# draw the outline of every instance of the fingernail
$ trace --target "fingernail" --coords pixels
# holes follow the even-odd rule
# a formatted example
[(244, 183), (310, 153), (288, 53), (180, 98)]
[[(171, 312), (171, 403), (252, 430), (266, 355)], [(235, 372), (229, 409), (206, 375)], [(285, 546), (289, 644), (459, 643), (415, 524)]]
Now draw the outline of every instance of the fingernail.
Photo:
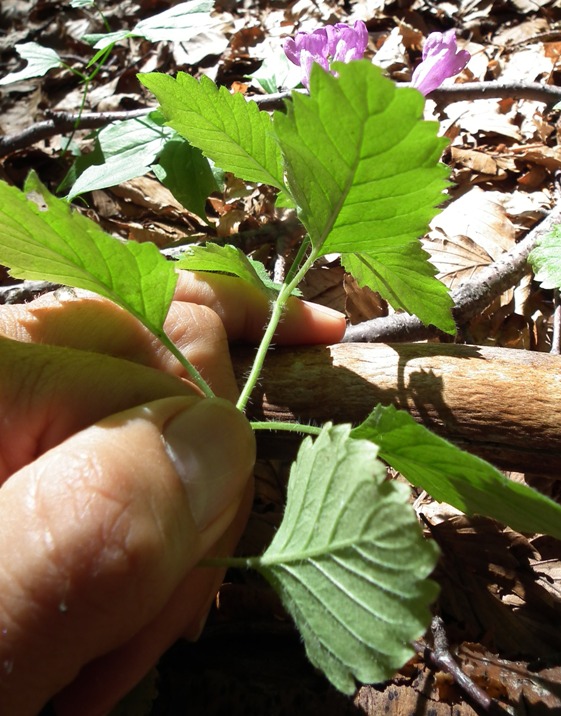
[(240, 496), (251, 473), (255, 457), (255, 442), (253, 433), (245, 417), (228, 401), (218, 398), (204, 399), (173, 417), (164, 427), (163, 434), (167, 452), (187, 492), (193, 518), (200, 532), (217, 518), (231, 502)]
[(341, 312), (323, 305), (307, 301), (303, 301), (314, 310), (327, 316), (339, 319), (345, 318), (345, 314)]

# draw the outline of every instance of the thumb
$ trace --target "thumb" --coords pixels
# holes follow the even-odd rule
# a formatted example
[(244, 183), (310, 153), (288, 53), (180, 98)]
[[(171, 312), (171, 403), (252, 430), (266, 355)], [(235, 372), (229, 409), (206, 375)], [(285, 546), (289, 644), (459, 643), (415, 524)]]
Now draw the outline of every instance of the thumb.
[[(245, 418), (226, 400), (179, 397), (160, 400), (116, 414), (77, 434), (10, 477), (0, 492), (0, 713), (35, 714), (48, 699), (73, 680), (85, 664), (127, 642), (160, 612), (181, 580), (219, 538), (234, 519), (253, 466), (255, 448), (253, 434)], [(186, 616), (199, 613), (202, 605), (186, 603)]]

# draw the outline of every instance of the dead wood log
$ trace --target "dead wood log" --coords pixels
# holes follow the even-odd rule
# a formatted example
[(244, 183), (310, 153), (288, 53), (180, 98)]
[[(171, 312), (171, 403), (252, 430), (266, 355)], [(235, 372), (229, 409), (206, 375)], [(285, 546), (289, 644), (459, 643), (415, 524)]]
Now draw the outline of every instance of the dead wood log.
[[(294, 420), (317, 423), (328, 421), (359, 423), (377, 403), (388, 404), (407, 410), (424, 425), (463, 448), (488, 460), (499, 468), (561, 478), (561, 356), (511, 349), (449, 344), (375, 344), (347, 343), (337, 345), (273, 350), (267, 358), (260, 383), (255, 390), (249, 409), (249, 416), (255, 420)], [(253, 351), (239, 347), (233, 351), (236, 374), (241, 385), (251, 363)], [(289, 450), (290, 437), (284, 435), (285, 450)]]

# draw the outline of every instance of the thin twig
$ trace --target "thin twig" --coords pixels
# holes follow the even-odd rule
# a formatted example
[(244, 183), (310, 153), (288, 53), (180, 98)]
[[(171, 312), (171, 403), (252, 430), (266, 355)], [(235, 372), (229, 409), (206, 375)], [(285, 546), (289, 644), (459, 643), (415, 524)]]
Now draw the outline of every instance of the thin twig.
[[(85, 113), (79, 118), (78, 113), (62, 112), (50, 112), (50, 118), (29, 127), (21, 133), (0, 137), (0, 158), (13, 152), (31, 145), (35, 142), (73, 130), (78, 119), (80, 119), (79, 129), (98, 129), (112, 122), (141, 117), (156, 109), (155, 106), (136, 110), (117, 112)], [(465, 100), (496, 98), (510, 98), (543, 102), (547, 104), (561, 101), (561, 87), (536, 83), (477, 82), (452, 85), (436, 90), (429, 95), (430, 99), (447, 103)], [(261, 109), (268, 110), (282, 108), (284, 100), (290, 97), (291, 92), (280, 92), (268, 95), (247, 97), (259, 105)], [(407, 87), (407, 83), (397, 83), (401, 87)]]
[[(114, 122), (128, 120), (143, 117), (156, 110), (158, 106), (154, 106), (127, 111), (101, 112), (92, 112), (84, 113), (80, 116), (78, 112), (60, 112), (48, 111), (47, 114), (49, 118), (30, 126), (21, 133), (0, 137), (0, 158), (45, 139), (78, 129), (86, 130), (91, 129), (100, 129)], [(289, 97), (291, 93), (278, 93), (269, 95), (251, 97), (263, 110), (281, 108), (283, 100)]]
[(481, 713), (504, 713), (497, 703), (468, 676), (462, 670), (451, 654), (446, 636), (444, 623), (439, 616), (434, 616), (430, 626), (433, 639), (433, 648), (431, 649), (427, 646), (418, 642), (413, 643), (415, 650), (424, 658), (426, 663), (439, 670), (444, 671), (452, 676), (455, 683), (468, 698), (473, 705), (478, 707)]
[[(544, 220), (530, 231), (524, 239), (499, 259), (487, 267), (468, 283), (462, 285), (451, 293), (454, 303), (453, 316), (458, 325), (464, 324), (487, 307), (496, 298), (519, 281), (527, 269), (527, 258), (530, 252), (536, 245), (541, 236), (550, 231), (555, 224), (561, 223), (561, 207), (556, 206)], [(407, 314), (397, 313), (389, 316), (370, 320), (347, 328), (343, 342), (403, 342), (416, 341), (443, 335), (436, 327), (424, 325), (417, 317)]]
[(491, 82), (479, 82), (450, 85), (436, 90), (429, 94), (429, 98), (437, 102), (444, 102), (449, 103), (459, 101), (491, 98), (536, 101), (548, 104), (561, 101), (561, 87), (536, 83), (508, 83), (497, 81)]
[[(78, 113), (63, 112), (57, 113), (52, 112), (50, 118), (30, 126), (21, 133), (0, 137), (0, 157), (6, 156), (13, 152), (27, 147), (39, 141), (75, 130), (78, 117)], [(95, 129), (104, 127), (113, 122), (145, 116), (156, 108), (147, 108), (138, 110), (114, 112), (83, 113), (80, 119), (79, 129)]]

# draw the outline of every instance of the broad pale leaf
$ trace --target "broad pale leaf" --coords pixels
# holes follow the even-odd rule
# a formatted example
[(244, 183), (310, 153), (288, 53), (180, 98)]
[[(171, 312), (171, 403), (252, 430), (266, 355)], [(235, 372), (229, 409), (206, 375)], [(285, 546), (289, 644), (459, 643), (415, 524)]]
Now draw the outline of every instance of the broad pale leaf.
[(549, 234), (541, 239), (537, 247), (532, 250), (529, 256), (529, 261), (535, 273), (535, 278), (543, 287), (548, 289), (555, 288), (561, 288), (561, 226), (557, 224)]
[(214, 192), (220, 189), (208, 161), (197, 148), (193, 146), (176, 134), (174, 139), (169, 140), (165, 145), (158, 158), (158, 164), (151, 166), (152, 170), (157, 177), (172, 193), (177, 200), (186, 208), (205, 220), (206, 214), (205, 206), (207, 198)]
[(31, 174), (26, 182), (25, 193), (0, 181), (0, 263), (8, 267), (12, 276), (24, 279), (47, 280), (93, 291), (112, 300), (134, 315), (156, 333), (160, 333), (172, 299), (177, 278), (174, 266), (163, 257), (154, 245), (149, 243), (123, 242), (106, 234), (92, 221), (71, 209), (67, 203), (49, 194), (36, 175)]
[(176, 79), (160, 73), (139, 75), (140, 80), (157, 98), (169, 125), (221, 168), (245, 180), (265, 183), (279, 188), (283, 188), (283, 166), (279, 147), (274, 137), (271, 119), (267, 113), (260, 112), (256, 102), (246, 101), (241, 94), (230, 94), (224, 86), (219, 89), (210, 79), (204, 76), (199, 81), (187, 74), (179, 72)]
[(385, 471), (376, 459), (377, 449), (370, 442), (349, 438), (350, 426), (326, 425), (315, 441), (306, 438), (292, 467), (284, 519), (271, 544), (263, 556), (250, 561), (274, 586), (301, 633), (308, 656), (313, 664), (322, 669), (334, 686), (344, 693), (352, 693), (356, 687), (355, 681), (370, 683), (387, 680), (413, 653), (410, 643), (424, 632), (430, 620), (428, 605), (436, 596), (437, 586), (426, 578), (436, 564), (436, 547), (423, 539), (413, 511), (408, 504), (408, 490), (404, 485), (385, 480)]
[(429, 256), (422, 248), (419, 241), (415, 240), (406, 244), (396, 246), (390, 243), (385, 243), (376, 250), (368, 253), (342, 254), (342, 262), (346, 270), (354, 276), (361, 287), (366, 286), (379, 293), (396, 310), (400, 309), (415, 315), (426, 324), (431, 324), (444, 331), (454, 334), (456, 327), (452, 314), (453, 302), (445, 285), (435, 278), (436, 270), (429, 261)]
[(371, 251), (372, 243), (410, 241), (424, 234), (447, 185), (448, 169), (438, 161), (448, 140), (437, 136), (438, 124), (422, 120), (423, 99), (418, 91), (408, 88), (398, 88), (367, 60), (335, 65), (340, 77), (336, 78), (315, 63), (311, 72), (310, 96), (294, 92), (288, 114), (275, 113), (274, 124), (285, 159), (290, 190), (300, 208), (300, 217), (309, 232), (312, 244), (324, 254), (332, 252), (359, 253)]
[(0, 86), (32, 78), (44, 76), (50, 69), (60, 67), (64, 64), (56, 51), (50, 48), (44, 47), (34, 42), (15, 45), (14, 50), (29, 64), (20, 71), (9, 73), (0, 79)]
[(102, 49), (128, 37), (142, 37), (152, 42), (169, 41), (187, 42), (190, 38), (203, 31), (212, 23), (210, 12), (214, 5), (214, 0), (190, 0), (186, 2), (180, 3), (165, 11), (137, 23), (131, 31), (119, 31), (111, 33), (85, 35), (83, 39), (93, 45), (95, 49)]
[(173, 130), (165, 126), (162, 116), (156, 111), (147, 116), (113, 123), (100, 131), (97, 137), (105, 163), (90, 166), (78, 178), (72, 187), (69, 194), (70, 199), (85, 192), (117, 185), (123, 182), (146, 174), (167, 143), (177, 135)]
[(392, 406), (383, 407), (379, 405), (364, 422), (352, 431), (352, 437), (369, 440), (379, 446), (380, 456), (413, 484), (425, 490), (435, 499), (447, 503), (468, 514), (479, 514), (502, 522), (519, 531), (533, 533), (546, 533), (561, 540), (561, 506), (531, 488), (508, 479), (487, 462), (458, 448), (419, 424), (406, 412), (397, 410)]

